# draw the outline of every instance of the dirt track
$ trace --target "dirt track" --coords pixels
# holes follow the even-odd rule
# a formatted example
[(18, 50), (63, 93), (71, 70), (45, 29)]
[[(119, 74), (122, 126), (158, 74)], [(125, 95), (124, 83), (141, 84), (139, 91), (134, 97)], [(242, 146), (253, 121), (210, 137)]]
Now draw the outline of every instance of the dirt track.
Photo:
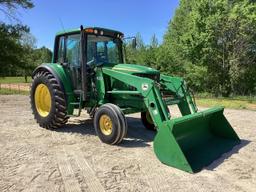
[(0, 96), (0, 187), (0, 191), (190, 191), (219, 191), (256, 191), (256, 112), (243, 110), (225, 110), (226, 116), (242, 140), (241, 144), (202, 171), (196, 174), (190, 174), (162, 164), (158, 161), (153, 152), (152, 145), (152, 141), (154, 137), (154, 133), (144, 129), (140, 122), (139, 113), (128, 117), (128, 136), (122, 144), (118, 146), (111, 146), (101, 143), (95, 134), (91, 121), (85, 113), (79, 118), (72, 118), (64, 128), (54, 131), (43, 129), (36, 124), (31, 114), (28, 96), (14, 96)]
[(11, 90), (25, 91), (29, 91), (30, 89), (30, 83), (0, 83), (0, 88), (3, 88)]

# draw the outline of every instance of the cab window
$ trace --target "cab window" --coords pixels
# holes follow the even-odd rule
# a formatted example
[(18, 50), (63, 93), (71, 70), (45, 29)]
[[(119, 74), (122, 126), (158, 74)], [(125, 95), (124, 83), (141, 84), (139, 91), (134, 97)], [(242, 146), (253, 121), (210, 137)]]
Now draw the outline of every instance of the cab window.
[(58, 53), (58, 57), (57, 55), (58, 59), (57, 57), (57, 62), (62, 63), (64, 62), (65, 46), (65, 40), (64, 36), (63, 36), (59, 38)]
[(90, 65), (107, 64), (109, 63), (114, 64), (121, 63), (121, 43), (119, 39), (115, 39), (111, 37), (105, 36), (88, 35), (87, 38), (87, 64)]
[(72, 65), (78, 67), (80, 66), (80, 34), (74, 34), (76, 35), (71, 35), (67, 36), (66, 43), (66, 62), (70, 65)]

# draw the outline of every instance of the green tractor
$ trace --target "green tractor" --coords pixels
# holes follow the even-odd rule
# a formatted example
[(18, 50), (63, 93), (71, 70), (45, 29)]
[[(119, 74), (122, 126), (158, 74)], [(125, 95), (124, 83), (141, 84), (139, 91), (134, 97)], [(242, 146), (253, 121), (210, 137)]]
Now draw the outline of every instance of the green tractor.
[[(157, 131), (154, 140), (154, 151), (159, 160), (163, 163), (191, 173), (197, 172), (214, 161), (224, 153), (229, 151), (241, 141), (223, 114), (224, 107), (218, 107), (199, 112), (183, 78), (167, 76), (154, 69), (144, 66), (132, 64), (124, 64), (124, 58), (123, 33), (108, 29), (92, 27), (86, 28), (81, 27), (78, 29), (61, 32), (56, 35), (52, 63), (43, 64), (36, 68), (32, 75), (33, 80), (31, 90), (31, 104), (34, 117), (40, 126), (49, 129), (59, 128), (66, 124), (70, 117), (80, 115), (82, 109), (86, 109), (93, 121), (95, 130), (101, 141), (108, 144), (119, 144), (126, 135), (128, 127), (125, 115), (140, 112), (142, 121), (146, 128)], [(178, 105), (182, 117), (172, 119), (167, 105)]]

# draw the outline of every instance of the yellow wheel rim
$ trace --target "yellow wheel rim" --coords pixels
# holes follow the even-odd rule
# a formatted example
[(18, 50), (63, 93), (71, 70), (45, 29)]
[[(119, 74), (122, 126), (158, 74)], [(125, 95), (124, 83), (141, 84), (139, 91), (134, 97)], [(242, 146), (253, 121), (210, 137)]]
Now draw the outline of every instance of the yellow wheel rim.
[(99, 122), (100, 129), (103, 134), (106, 135), (110, 135), (112, 132), (112, 121), (109, 116), (104, 114), (104, 115), (101, 116)]
[(40, 116), (44, 117), (48, 116), (49, 113), (51, 108), (51, 96), (50, 92), (48, 88), (45, 84), (39, 84), (36, 88), (34, 96), (35, 103), (37, 111), (38, 112)]

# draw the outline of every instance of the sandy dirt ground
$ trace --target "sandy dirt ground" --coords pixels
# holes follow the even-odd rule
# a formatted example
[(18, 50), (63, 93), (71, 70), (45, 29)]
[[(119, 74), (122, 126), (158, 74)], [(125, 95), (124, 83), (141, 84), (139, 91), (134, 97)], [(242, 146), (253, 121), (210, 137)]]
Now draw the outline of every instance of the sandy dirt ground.
[(145, 129), (140, 122), (139, 113), (127, 117), (129, 126), (127, 138), (118, 146), (112, 146), (101, 143), (96, 135), (91, 121), (85, 113), (79, 118), (72, 118), (64, 128), (53, 131), (40, 128), (35, 122), (31, 113), (28, 96), (0, 96), (0, 191), (112, 191), (185, 191), (194, 192), (203, 191), (207, 192), (212, 191), (237, 191), (256, 192), (256, 112), (244, 110), (234, 110), (226, 109), (224, 113), (242, 140), (241, 144), (235, 147), (231, 152), (227, 153), (197, 174), (190, 174), (165, 165), (159, 162), (155, 156), (152, 147), (152, 143), (155, 133)]

